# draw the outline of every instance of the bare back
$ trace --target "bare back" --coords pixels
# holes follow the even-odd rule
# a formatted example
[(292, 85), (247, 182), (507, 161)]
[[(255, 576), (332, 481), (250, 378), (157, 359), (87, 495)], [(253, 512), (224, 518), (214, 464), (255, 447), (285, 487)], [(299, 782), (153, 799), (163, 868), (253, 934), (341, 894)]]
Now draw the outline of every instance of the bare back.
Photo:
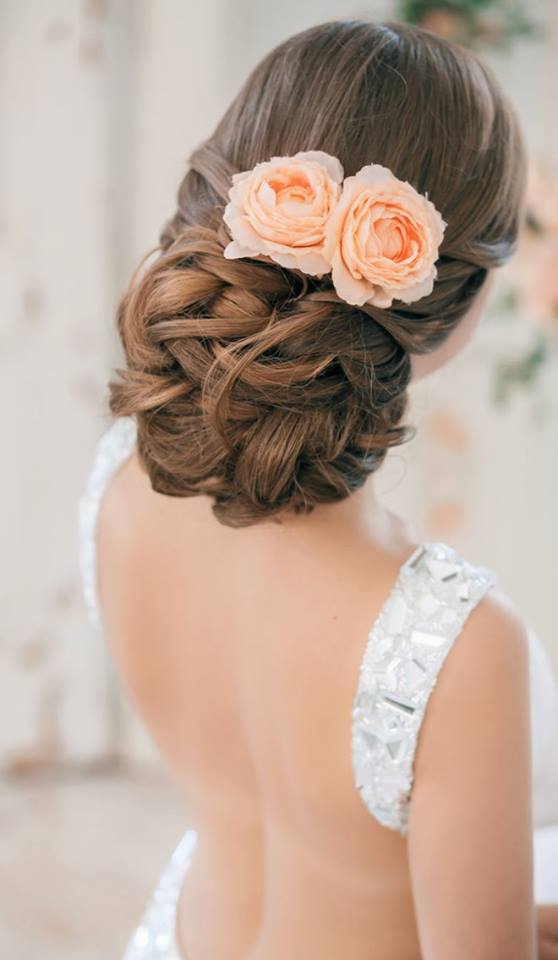
[[(447, 951), (442, 913), (449, 925), (451, 944), (460, 922), (451, 891), (452, 855), (445, 838), (465, 785), (483, 778), (483, 764), (478, 755), (479, 727), (488, 719), (499, 744), (498, 717), (508, 723), (505, 694), (492, 721), (480, 698), (492, 699), (492, 688), (482, 680), (486, 671), (506, 672), (514, 646), (488, 601), (479, 604), (479, 612), (445, 670), (444, 682), (428, 710), (418, 766), (428, 772), (414, 788), (414, 805), (427, 828), (414, 827), (411, 843), (370, 815), (356, 789), (351, 762), (351, 715), (367, 638), (402, 568), (417, 548), (401, 520), (358, 495), (304, 517), (231, 529), (214, 519), (208, 498), (167, 498), (154, 492), (133, 448), (107, 485), (96, 507), (97, 592), (105, 633), (123, 681), (183, 795), (186, 819), (199, 834), (195, 854), (183, 885), (176, 912), (176, 939), (185, 960), (222, 957), (255, 960), (320, 956), (324, 960), (419, 960), (427, 938), (441, 938), (431, 957), (464, 957)], [(529, 898), (529, 850), (517, 848), (517, 836), (528, 836), (529, 822), (516, 821), (498, 852), (504, 860), (519, 856), (518, 880), (501, 891), (513, 910)], [(463, 738), (461, 770), (454, 765), (454, 744), (461, 735), (462, 718), (451, 714), (461, 695), (461, 714), (477, 687), (481, 717), (470, 721), (473, 737), (470, 757)], [(512, 660), (511, 710), (516, 712), (525, 674), (520, 645)], [(510, 764), (510, 790), (529, 759), (520, 743), (512, 744), (521, 761)], [(513, 958), (530, 958), (528, 922), (524, 922)], [(438, 868), (451, 870), (447, 881), (435, 879), (429, 843), (435, 844)], [(467, 874), (471, 891), (483, 889), (473, 864)], [(416, 883), (420, 880), (422, 918), (417, 922)], [(445, 912), (438, 909), (444, 887), (450, 899)], [(458, 675), (465, 670), (466, 682), (460, 694)], [(485, 805), (481, 790), (476, 790), (475, 804)], [(498, 772), (499, 783), (505, 784), (505, 764)], [(473, 649), (480, 637), (487, 652)]]
[[(394, 518), (382, 543), (371, 534), (356, 535), (336, 523), (316, 530), (312, 524), (264, 525), (242, 530), (230, 530), (213, 519), (208, 499), (164, 498), (153, 492), (134, 455), (119, 471), (103, 501), (98, 534), (101, 603), (113, 653), (127, 687), (183, 792), (187, 812), (199, 831), (199, 853), (185, 885), (180, 922), (185, 947), (195, 958), (226, 956), (251, 957), (307, 956), (310, 948), (322, 957), (369, 958), (371, 937), (385, 944), (385, 957), (418, 957), (418, 950), (404, 840), (373, 821), (355, 790), (350, 760), (350, 719), (359, 666), (368, 631), (413, 545)], [(210, 902), (212, 924), (200, 915), (198, 904)]]

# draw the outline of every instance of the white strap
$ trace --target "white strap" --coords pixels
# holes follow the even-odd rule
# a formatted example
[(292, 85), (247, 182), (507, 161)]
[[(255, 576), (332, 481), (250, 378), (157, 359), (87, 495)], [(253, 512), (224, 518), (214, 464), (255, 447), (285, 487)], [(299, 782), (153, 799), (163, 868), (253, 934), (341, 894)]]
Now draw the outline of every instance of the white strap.
[(96, 558), (95, 535), (97, 518), (102, 497), (109, 481), (120, 465), (131, 455), (136, 439), (136, 421), (131, 417), (122, 417), (115, 420), (101, 436), (96, 445), (92, 468), (88, 477), (85, 491), (78, 502), (79, 558), (84, 599), (90, 621), (96, 625), (100, 625), (100, 613), (98, 605), (96, 579)]
[(198, 835), (196, 829), (189, 829), (183, 836), (161, 874), (153, 891), (139, 923), (126, 949), (123, 960), (181, 960), (182, 953), (179, 947), (177, 932), (177, 907), (180, 890), (187, 872), (190, 868), (197, 845)]
[(385, 826), (407, 833), (408, 810), (413, 782), (413, 764), (418, 735), (427, 704), (441, 667), (468, 616), (490, 586), (496, 583), (496, 577), (490, 569), (468, 563), (454, 549), (443, 543), (428, 543), (419, 547), (400, 569), (397, 580), (370, 633), (361, 663), (358, 689), (353, 703), (352, 724), (352, 761), (356, 786), (368, 810)]

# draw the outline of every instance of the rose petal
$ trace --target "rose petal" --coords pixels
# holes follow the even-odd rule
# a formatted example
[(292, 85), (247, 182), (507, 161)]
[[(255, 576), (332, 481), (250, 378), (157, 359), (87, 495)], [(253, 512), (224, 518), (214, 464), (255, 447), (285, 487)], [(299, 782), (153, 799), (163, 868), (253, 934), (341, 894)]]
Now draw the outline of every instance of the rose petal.
[(338, 295), (347, 302), (354, 305), (361, 305), (367, 301), (374, 291), (374, 287), (366, 282), (354, 278), (346, 269), (340, 258), (336, 257), (332, 265), (332, 281), (335, 289)]
[(393, 181), (401, 183), (404, 181), (398, 181), (390, 169), (379, 164), (370, 164), (362, 167), (354, 176), (355, 181), (373, 186), (375, 186), (380, 183)]
[(303, 151), (296, 154), (293, 159), (305, 159), (316, 162), (325, 167), (330, 177), (337, 183), (342, 183), (344, 172), (342, 165), (337, 158), (322, 151), (317, 150), (313, 151)]
[(438, 272), (433, 267), (430, 275), (424, 280), (416, 283), (405, 289), (394, 292), (394, 296), (398, 299), (408, 304), (431, 294), (433, 289), (435, 278)]
[(366, 303), (369, 303), (383, 309), (391, 307), (394, 297), (392, 294), (388, 294), (384, 288), (377, 287), (373, 295)]
[(257, 164), (253, 169), (234, 176), (223, 218), (236, 245), (227, 247), (229, 258), (238, 256), (262, 254), (285, 266), (300, 269), (312, 274), (322, 274), (329, 271), (330, 264), (323, 254), (326, 223), (340, 196), (343, 171), (338, 160), (321, 151), (303, 151), (293, 157), (273, 157), (268, 161)]
[(233, 259), (245, 257), (250, 257), (255, 255), (253, 251), (239, 243), (238, 241), (232, 240), (224, 249), (223, 254), (226, 259)]
[(275, 207), (277, 203), (277, 199), (275, 191), (270, 187), (268, 183), (264, 180), (261, 184), (258, 190), (258, 199), (267, 204), (271, 207)]
[(317, 253), (310, 252), (301, 254), (274, 252), (272, 257), (276, 262), (285, 267), (291, 269), (298, 269), (310, 275), (322, 275), (330, 272), (330, 264), (324, 257)]
[(361, 168), (354, 176), (345, 178), (338, 203), (328, 220), (323, 254), (332, 261), (332, 282), (339, 295), (352, 304), (374, 303), (379, 306), (390, 306), (394, 298), (410, 303), (431, 292), (437, 272), (434, 266), (446, 224), (430, 200), (416, 191), (409, 182), (397, 179), (388, 168), (374, 163)]

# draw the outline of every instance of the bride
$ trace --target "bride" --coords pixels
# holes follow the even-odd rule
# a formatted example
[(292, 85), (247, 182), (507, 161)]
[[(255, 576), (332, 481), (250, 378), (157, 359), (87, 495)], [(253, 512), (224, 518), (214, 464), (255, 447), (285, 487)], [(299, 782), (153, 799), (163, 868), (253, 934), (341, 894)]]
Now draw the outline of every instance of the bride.
[[(490, 569), (445, 543), (420, 541), (375, 495), (374, 478), (389, 449), (413, 435), (406, 417), (408, 385), (449, 361), (474, 334), (497, 268), (512, 256), (524, 213), (526, 151), (514, 112), (490, 71), (471, 53), (416, 27), (351, 19), (322, 23), (279, 44), (254, 69), (211, 136), (194, 151), (154, 258), (135, 273), (117, 311), (126, 364), (110, 384), (110, 408), (116, 419), (101, 439), (80, 509), (84, 587), (91, 614), (102, 626), (120, 675), (183, 796), (187, 830), (162, 874), (126, 952), (126, 960), (526, 960), (558, 958), (558, 907), (534, 903), (532, 791), (535, 767), (549, 763), (555, 692), (543, 648)], [(558, 901), (558, 865), (551, 866), (552, 831), (546, 834), (548, 900)]]

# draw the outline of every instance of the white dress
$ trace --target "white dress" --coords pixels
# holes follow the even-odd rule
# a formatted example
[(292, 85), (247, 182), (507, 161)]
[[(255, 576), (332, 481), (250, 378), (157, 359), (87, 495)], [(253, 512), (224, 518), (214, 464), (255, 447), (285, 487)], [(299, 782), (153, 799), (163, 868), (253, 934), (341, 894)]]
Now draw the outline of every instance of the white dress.
[[(355, 684), (353, 710), (347, 733), (347, 748), (351, 750), (355, 787), (367, 809), (380, 823), (405, 835), (413, 780), (413, 759), (422, 719), (445, 658), (473, 608), (497, 580), (492, 570), (468, 562), (446, 543), (423, 543), (400, 569), (394, 585), (370, 631)], [(132, 452), (136, 437), (136, 421), (128, 417), (115, 420), (98, 441), (91, 472), (79, 505), (80, 558), (85, 602), (92, 621), (101, 627), (95, 581), (95, 525), (101, 497), (112, 475)], [(197, 842), (196, 830), (186, 831), (161, 874), (137, 928), (129, 942), (123, 960), (181, 960), (175, 937), (176, 905), (180, 888)], [(548, 657), (536, 634), (530, 630), (534, 815), (543, 807), (538, 794), (548, 769), (557, 764), (558, 734), (558, 696)], [(536, 822), (534, 840), (535, 868), (535, 894), (537, 902), (558, 902), (558, 795), (552, 796), (554, 826)]]

